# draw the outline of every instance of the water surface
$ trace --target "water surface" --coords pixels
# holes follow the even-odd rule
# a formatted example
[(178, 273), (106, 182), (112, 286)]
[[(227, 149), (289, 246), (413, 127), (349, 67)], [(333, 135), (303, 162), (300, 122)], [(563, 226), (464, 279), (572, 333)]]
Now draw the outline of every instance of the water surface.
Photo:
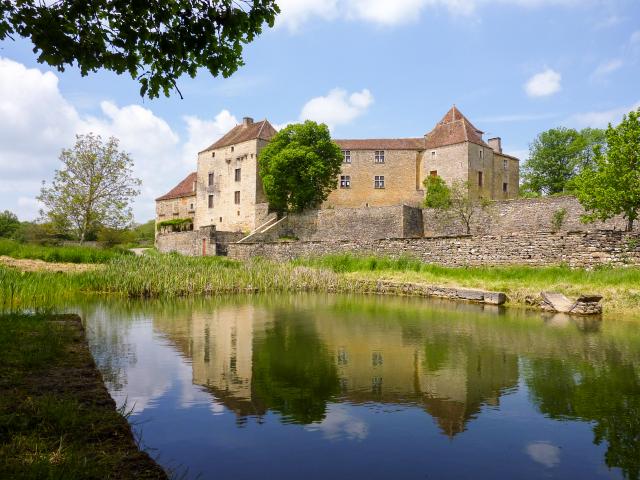
[(91, 348), (114, 399), (132, 411), (130, 418), (147, 449), (163, 464), (193, 478), (416, 479), (439, 478), (639, 478), (640, 464), (640, 331), (638, 323), (604, 322), (458, 303), (389, 297), (300, 295), (161, 302), (98, 301), (78, 307), (86, 323)]

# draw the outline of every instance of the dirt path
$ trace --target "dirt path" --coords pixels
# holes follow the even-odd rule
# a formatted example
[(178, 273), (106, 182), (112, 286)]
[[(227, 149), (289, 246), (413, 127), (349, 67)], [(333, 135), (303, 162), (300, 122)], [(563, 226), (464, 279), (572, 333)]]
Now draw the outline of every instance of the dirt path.
[(0, 256), (0, 264), (2, 264), (25, 272), (46, 271), (52, 272), (73, 273), (88, 271), (100, 268), (100, 265), (96, 264), (57, 263), (47, 262), (41, 260), (29, 259), (18, 259), (6, 256)]

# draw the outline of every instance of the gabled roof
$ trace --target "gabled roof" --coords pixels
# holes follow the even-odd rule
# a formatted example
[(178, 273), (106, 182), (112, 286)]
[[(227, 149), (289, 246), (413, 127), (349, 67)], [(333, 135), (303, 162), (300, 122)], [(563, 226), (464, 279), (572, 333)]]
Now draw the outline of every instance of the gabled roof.
[(432, 131), (425, 135), (425, 143), (426, 149), (434, 148), (466, 142), (474, 143), (480, 145), (488, 147), (488, 145), (483, 141), (482, 136), (483, 132), (476, 128), (454, 105), (436, 125)]
[(424, 150), (424, 138), (399, 138), (395, 139), (338, 139), (333, 141), (340, 146), (340, 148), (348, 150)]
[(243, 142), (250, 140), (257, 139), (270, 140), (277, 132), (267, 119), (264, 120), (247, 124), (243, 123), (237, 125), (217, 141), (202, 151), (204, 152)]
[(194, 196), (196, 193), (195, 188), (195, 184), (197, 176), (197, 172), (192, 172), (184, 179), (177, 185), (166, 194), (156, 198), (156, 201), (167, 200), (184, 197), (190, 196)]

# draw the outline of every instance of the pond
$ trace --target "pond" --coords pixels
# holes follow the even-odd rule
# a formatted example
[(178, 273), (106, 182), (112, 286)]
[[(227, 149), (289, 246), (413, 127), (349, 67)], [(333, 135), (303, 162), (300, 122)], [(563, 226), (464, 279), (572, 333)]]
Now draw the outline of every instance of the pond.
[(188, 478), (301, 478), (308, 479), (469, 478), (638, 478), (640, 470), (640, 329), (638, 323), (584, 319), (452, 302), (388, 297), (312, 295), (283, 295), (275, 297), (254, 296), (204, 300), (91, 302), (75, 307), (84, 319), (91, 348), (113, 398), (131, 412), (129, 419), (141, 438), (143, 446), (166, 467)]

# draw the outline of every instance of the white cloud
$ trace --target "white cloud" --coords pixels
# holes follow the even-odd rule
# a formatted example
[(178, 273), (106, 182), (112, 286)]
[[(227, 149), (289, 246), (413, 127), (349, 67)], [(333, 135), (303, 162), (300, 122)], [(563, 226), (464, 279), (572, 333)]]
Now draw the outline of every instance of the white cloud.
[(622, 67), (624, 63), (621, 59), (617, 58), (600, 64), (593, 73), (593, 78), (601, 78), (606, 76), (614, 72)]
[(588, 127), (597, 128), (605, 128), (610, 122), (613, 126), (621, 122), (622, 116), (633, 110), (640, 108), (640, 101), (633, 105), (613, 108), (606, 110), (585, 112), (572, 115), (565, 122), (566, 124), (580, 128)]
[(183, 119), (187, 125), (188, 141), (184, 144), (182, 158), (185, 163), (195, 169), (197, 158), (197, 153), (203, 150), (218, 139), (238, 123), (237, 119), (227, 110), (221, 110), (212, 121), (203, 120), (194, 116), (184, 116)]
[(321, 431), (326, 439), (333, 440), (345, 438), (349, 440), (363, 440), (368, 437), (369, 432), (368, 425), (363, 420), (353, 415), (346, 407), (335, 405), (330, 405), (325, 418), (320, 422), (312, 423), (304, 428), (309, 431)]
[(332, 129), (336, 126), (346, 124), (363, 114), (374, 101), (373, 96), (367, 88), (359, 92), (355, 92), (349, 95), (346, 90), (339, 88), (335, 88), (329, 92), (326, 96), (315, 97), (308, 101), (303, 107), (300, 116), (300, 120), (310, 120), (325, 123)]
[(536, 462), (539, 463), (548, 468), (552, 468), (556, 466), (560, 463), (560, 448), (547, 442), (542, 441), (528, 444), (525, 451), (530, 458)]
[(283, 26), (294, 32), (299, 30), (301, 26), (312, 18), (317, 17), (324, 20), (331, 20), (337, 17), (338, 13), (338, 0), (279, 0), (278, 3), (281, 9), (281, 13), (277, 17), (276, 26)]
[(536, 74), (527, 81), (524, 87), (527, 94), (531, 97), (539, 97), (552, 95), (561, 90), (561, 74), (549, 68), (548, 68), (542, 72)]
[[(24, 66), (20, 63), (0, 57), (0, 203), (3, 208), (11, 209), (22, 219), (34, 219), (37, 215), (38, 206), (35, 201), (43, 179), (49, 180), (60, 165), (58, 157), (61, 149), (74, 145), (74, 134), (93, 132), (104, 137), (113, 136), (119, 138), (121, 149), (130, 153), (134, 161), (134, 173), (143, 181), (141, 194), (134, 203), (134, 213), (137, 220), (144, 221), (154, 216), (154, 199), (174, 186), (195, 164), (195, 153), (215, 140), (236, 123), (235, 118), (226, 110), (221, 111), (212, 121), (191, 117), (184, 117), (188, 138), (184, 144), (170, 124), (147, 108), (137, 105), (118, 106), (115, 102), (106, 101), (100, 102), (100, 114), (92, 116), (83, 115), (60, 93), (57, 77), (54, 73)], [(191, 157), (188, 169), (184, 161)]]

